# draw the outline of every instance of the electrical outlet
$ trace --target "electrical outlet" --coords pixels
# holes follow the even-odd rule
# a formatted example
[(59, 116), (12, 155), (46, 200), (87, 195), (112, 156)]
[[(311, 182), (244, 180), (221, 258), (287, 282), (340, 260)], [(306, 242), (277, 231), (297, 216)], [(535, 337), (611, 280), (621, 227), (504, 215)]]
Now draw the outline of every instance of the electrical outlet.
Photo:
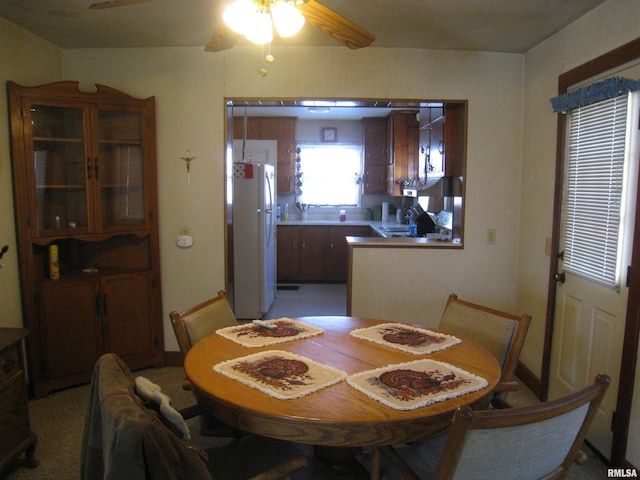
[(177, 239), (176, 243), (178, 247), (185, 248), (190, 248), (193, 244), (193, 237), (186, 235), (182, 235), (177, 237)]
[(190, 230), (191, 229), (187, 226), (182, 226), (180, 229), (180, 235), (185, 236), (189, 236), (191, 235)]
[(496, 241), (496, 230), (494, 229), (487, 229), (486, 232), (486, 243), (489, 245), (494, 245)]

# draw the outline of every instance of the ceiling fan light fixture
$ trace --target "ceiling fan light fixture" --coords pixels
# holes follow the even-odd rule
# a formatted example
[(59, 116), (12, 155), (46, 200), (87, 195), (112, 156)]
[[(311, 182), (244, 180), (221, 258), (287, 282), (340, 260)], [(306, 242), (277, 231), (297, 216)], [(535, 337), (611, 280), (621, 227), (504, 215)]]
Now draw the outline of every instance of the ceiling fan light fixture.
[(273, 40), (273, 31), (271, 17), (268, 12), (256, 12), (247, 20), (247, 28), (245, 36), (249, 41), (260, 45), (268, 43)]
[(271, 14), (275, 28), (281, 37), (286, 38), (296, 34), (303, 26), (305, 22), (305, 17), (291, 4), (286, 1), (276, 1), (271, 8)]
[(237, 33), (244, 35), (247, 33), (249, 25), (248, 19), (256, 15), (256, 6), (253, 0), (236, 0), (225, 8), (223, 12), (223, 20), (230, 29)]
[(292, 36), (300, 30), (305, 22), (305, 17), (295, 6), (305, 2), (305, 0), (236, 0), (227, 6), (223, 12), (223, 20), (228, 27), (235, 32), (245, 36), (250, 42), (258, 44), (265, 44), (273, 41), (273, 30), (274, 26), (280, 36), (284, 38)]

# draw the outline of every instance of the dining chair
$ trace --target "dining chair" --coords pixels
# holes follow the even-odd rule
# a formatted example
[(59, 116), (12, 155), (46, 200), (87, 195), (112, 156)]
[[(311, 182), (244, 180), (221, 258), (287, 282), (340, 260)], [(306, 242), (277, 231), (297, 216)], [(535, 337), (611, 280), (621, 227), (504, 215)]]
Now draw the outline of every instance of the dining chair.
[(237, 325), (237, 321), (229, 303), (226, 290), (220, 290), (216, 297), (209, 299), (181, 312), (175, 311), (171, 311), (169, 315), (178, 343), (181, 352), (184, 356), (193, 345), (203, 338), (213, 333), (217, 330), (221, 328)]
[[(169, 313), (170, 318), (181, 353), (185, 355), (195, 343), (221, 328), (238, 325), (237, 319), (232, 311), (226, 290), (220, 290), (216, 296), (180, 312), (174, 310)], [(243, 433), (217, 420), (205, 412), (201, 418), (201, 434), (208, 436), (224, 436), (241, 437)], [(185, 377), (182, 385), (185, 390), (191, 390), (191, 382)]]
[[(530, 406), (501, 410), (497, 409), (474, 411), (467, 406), (458, 406), (445, 439), (435, 438), (422, 443), (398, 447), (384, 447), (377, 450), (388, 461), (403, 480), (475, 480), (479, 479), (506, 480), (561, 479), (566, 477), (579, 452), (589, 428), (610, 383), (610, 378), (604, 374), (598, 374), (594, 383), (570, 395), (551, 401)], [(428, 456), (439, 458), (434, 470)], [(372, 479), (379, 479), (379, 472), (372, 472)]]
[[(81, 446), (81, 478), (88, 480), (97, 478), (110, 479), (146, 480), (187, 478), (191, 480), (212, 480), (212, 471), (216, 478), (248, 478), (247, 467), (261, 468), (266, 462), (258, 457), (262, 453), (255, 449), (234, 454), (230, 453), (242, 447), (243, 443), (234, 441), (221, 447), (223, 455), (218, 455), (215, 448), (206, 450), (191, 440), (189, 429), (183, 416), (170, 405), (170, 400), (161, 391), (161, 387), (142, 377), (134, 377), (125, 362), (114, 353), (101, 355), (95, 366), (91, 383), (89, 405), (86, 414)], [(256, 472), (253, 480), (272, 480), (288, 478), (292, 473), (306, 467), (308, 462), (304, 455), (297, 454), (283, 460), (271, 462), (272, 467)], [(268, 461), (273, 458), (273, 449), (283, 449), (280, 441), (274, 446), (263, 448)], [(225, 477), (216, 476), (221, 469), (227, 472)], [(234, 467), (238, 468), (242, 473), (234, 474)], [(252, 462), (240, 461), (244, 458), (251, 458)]]
[(459, 299), (456, 294), (450, 294), (438, 328), (447, 333), (474, 341), (482, 346), (495, 356), (501, 366), (502, 374), (493, 396), (496, 401), (504, 400), (508, 391), (517, 390), (519, 384), (515, 377), (515, 371), (531, 319), (528, 314), (516, 315), (497, 310)]

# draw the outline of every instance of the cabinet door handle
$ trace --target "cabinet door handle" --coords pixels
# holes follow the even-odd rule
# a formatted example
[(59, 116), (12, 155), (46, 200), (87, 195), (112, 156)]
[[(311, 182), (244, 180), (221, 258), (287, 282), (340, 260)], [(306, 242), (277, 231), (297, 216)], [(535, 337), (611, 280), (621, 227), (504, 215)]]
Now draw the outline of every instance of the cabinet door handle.
[(92, 178), (92, 163), (90, 158), (87, 158), (87, 176), (89, 180)]

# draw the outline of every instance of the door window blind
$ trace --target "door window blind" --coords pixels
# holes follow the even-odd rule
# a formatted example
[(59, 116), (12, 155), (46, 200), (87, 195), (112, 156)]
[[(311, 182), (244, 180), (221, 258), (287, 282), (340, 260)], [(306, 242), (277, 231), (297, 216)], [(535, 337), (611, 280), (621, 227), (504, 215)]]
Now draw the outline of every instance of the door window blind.
[(622, 95), (604, 101), (571, 110), (566, 174), (564, 252), (563, 265), (567, 271), (613, 288), (619, 288), (619, 252), (622, 235), (622, 218), (628, 102), (628, 95)]

